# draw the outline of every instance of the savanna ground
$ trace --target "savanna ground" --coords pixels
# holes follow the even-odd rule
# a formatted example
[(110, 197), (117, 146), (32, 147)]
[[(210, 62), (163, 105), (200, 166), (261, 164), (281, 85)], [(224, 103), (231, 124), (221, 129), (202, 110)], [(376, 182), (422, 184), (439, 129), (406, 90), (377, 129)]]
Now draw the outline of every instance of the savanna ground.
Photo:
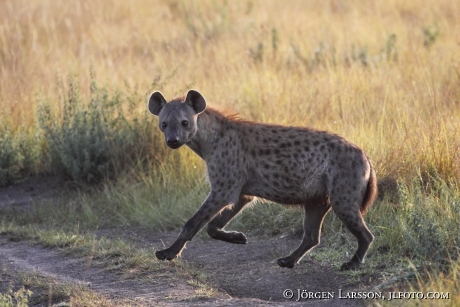
[[(455, 0), (391, 1), (165, 1), (50, 1), (5, 0), (0, 2), (0, 188), (1, 233), (0, 238), (0, 306), (148, 306), (152, 305), (273, 306), (296, 304), (281, 297), (284, 289), (319, 291), (390, 291), (449, 292), (449, 299), (427, 300), (307, 300), (297, 304), (321, 305), (400, 305), (459, 306), (460, 189), (460, 4)], [(193, 240), (177, 262), (158, 262), (153, 251), (172, 243), (181, 226), (193, 214), (208, 193), (203, 162), (188, 149), (167, 150), (154, 117), (148, 114), (145, 101), (152, 90), (160, 90), (168, 98), (184, 95), (189, 88), (199, 89), (213, 106), (239, 113), (243, 118), (270, 123), (308, 126), (340, 134), (365, 150), (372, 159), (379, 178), (380, 196), (365, 218), (376, 239), (362, 268), (349, 272), (339, 272), (340, 265), (354, 253), (356, 241), (331, 213), (323, 226), (322, 243), (291, 270), (278, 268), (273, 260), (290, 252), (300, 242), (301, 210), (260, 203), (244, 211), (227, 227), (245, 231), (251, 243), (241, 247), (211, 240), (203, 233)]]

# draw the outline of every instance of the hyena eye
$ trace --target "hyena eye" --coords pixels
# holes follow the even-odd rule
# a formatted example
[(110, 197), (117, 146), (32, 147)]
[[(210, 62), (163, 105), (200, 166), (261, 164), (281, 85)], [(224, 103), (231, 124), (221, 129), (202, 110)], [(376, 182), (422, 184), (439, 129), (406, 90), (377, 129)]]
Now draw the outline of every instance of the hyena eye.
[(166, 122), (162, 122), (161, 127), (163, 129), (165, 129), (167, 127), (167, 123)]
[(182, 124), (182, 126), (186, 128), (187, 127), (188, 127), (189, 122), (187, 120), (183, 120), (181, 124)]

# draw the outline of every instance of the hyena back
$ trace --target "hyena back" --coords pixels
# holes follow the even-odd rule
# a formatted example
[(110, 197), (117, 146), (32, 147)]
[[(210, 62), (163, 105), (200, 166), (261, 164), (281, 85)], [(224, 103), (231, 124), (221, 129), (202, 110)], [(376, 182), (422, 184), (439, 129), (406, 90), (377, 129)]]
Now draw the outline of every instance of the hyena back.
[(186, 244), (207, 224), (207, 232), (212, 238), (234, 243), (244, 244), (248, 242), (244, 233), (222, 230), (255, 196), (283, 204), (303, 206), (305, 213), (303, 225), (304, 233), (301, 244), (291, 255), (277, 260), (278, 266), (291, 268), (310, 250), (319, 244), (321, 227), (324, 218), (331, 208), (358, 241), (358, 248), (352, 259), (342, 265), (341, 270), (354, 269), (361, 264), (374, 238), (363, 220), (363, 215), (374, 201), (377, 193), (376, 176), (371, 162), (361, 149), (334, 134), (307, 128), (272, 125), (244, 121), (231, 116), (226, 116), (215, 110), (206, 107), (206, 101), (198, 91), (190, 90), (185, 98), (174, 99), (168, 103), (159, 91), (151, 95), (148, 105), (150, 112), (159, 117), (159, 125), (168, 146), (175, 149), (185, 144), (201, 157), (206, 163), (211, 190), (205, 201), (191, 219), (185, 224), (176, 240), (169, 248), (156, 252), (157, 258), (171, 260), (178, 256)]

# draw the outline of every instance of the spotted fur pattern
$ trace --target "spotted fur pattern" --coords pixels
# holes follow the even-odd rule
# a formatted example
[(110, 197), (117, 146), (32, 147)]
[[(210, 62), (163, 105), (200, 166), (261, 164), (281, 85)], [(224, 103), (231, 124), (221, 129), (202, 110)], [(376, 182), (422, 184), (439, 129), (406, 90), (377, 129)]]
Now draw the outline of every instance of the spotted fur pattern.
[(377, 194), (376, 176), (371, 162), (361, 149), (335, 134), (303, 127), (292, 127), (264, 124), (241, 120), (233, 116), (226, 116), (215, 110), (206, 107), (206, 101), (198, 91), (190, 90), (185, 98), (180, 98), (167, 102), (160, 92), (154, 92), (149, 99), (149, 111), (159, 117), (159, 125), (168, 146), (175, 149), (185, 144), (201, 157), (206, 163), (211, 192), (196, 213), (184, 226), (175, 242), (167, 249), (156, 252), (157, 258), (171, 260), (177, 257), (187, 242), (193, 238), (199, 230), (207, 224), (207, 232), (212, 238), (234, 243), (244, 244), (248, 241), (244, 233), (223, 230), (226, 224), (256, 197), (288, 205), (302, 205), (305, 212), (303, 227), (304, 235), (300, 246), (288, 256), (277, 260), (278, 266), (291, 268), (310, 250), (319, 244), (321, 227), (324, 218), (331, 208), (358, 241), (358, 248), (352, 259), (342, 265), (342, 270), (353, 269), (361, 264), (374, 238), (363, 220), (363, 215), (372, 204)]

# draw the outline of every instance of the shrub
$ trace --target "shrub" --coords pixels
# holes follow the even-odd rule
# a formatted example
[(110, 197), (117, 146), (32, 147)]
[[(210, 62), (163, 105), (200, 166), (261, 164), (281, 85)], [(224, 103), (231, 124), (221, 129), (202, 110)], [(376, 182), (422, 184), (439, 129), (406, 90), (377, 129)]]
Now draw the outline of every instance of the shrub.
[(21, 152), (19, 143), (12, 133), (9, 128), (0, 128), (0, 186), (3, 186), (12, 183), (14, 179), (18, 176), (23, 164), (24, 158)]
[(48, 163), (52, 171), (56, 173), (61, 173), (79, 182), (91, 183), (112, 178), (119, 174), (143, 163), (155, 161), (163, 157), (164, 146), (157, 146), (159, 134), (153, 126), (152, 117), (147, 117), (148, 113), (145, 104), (139, 111), (139, 101), (145, 100), (136, 93), (124, 94), (117, 90), (110, 94), (107, 88), (98, 86), (92, 73), (90, 89), (89, 101), (85, 103), (78, 83), (75, 77), (69, 77), (67, 95), (63, 94), (65, 92), (63, 82), (58, 81), (59, 104), (60, 110), (53, 110), (51, 102), (39, 103), (40, 107), (38, 112), (39, 124), (44, 133), (48, 151)]

